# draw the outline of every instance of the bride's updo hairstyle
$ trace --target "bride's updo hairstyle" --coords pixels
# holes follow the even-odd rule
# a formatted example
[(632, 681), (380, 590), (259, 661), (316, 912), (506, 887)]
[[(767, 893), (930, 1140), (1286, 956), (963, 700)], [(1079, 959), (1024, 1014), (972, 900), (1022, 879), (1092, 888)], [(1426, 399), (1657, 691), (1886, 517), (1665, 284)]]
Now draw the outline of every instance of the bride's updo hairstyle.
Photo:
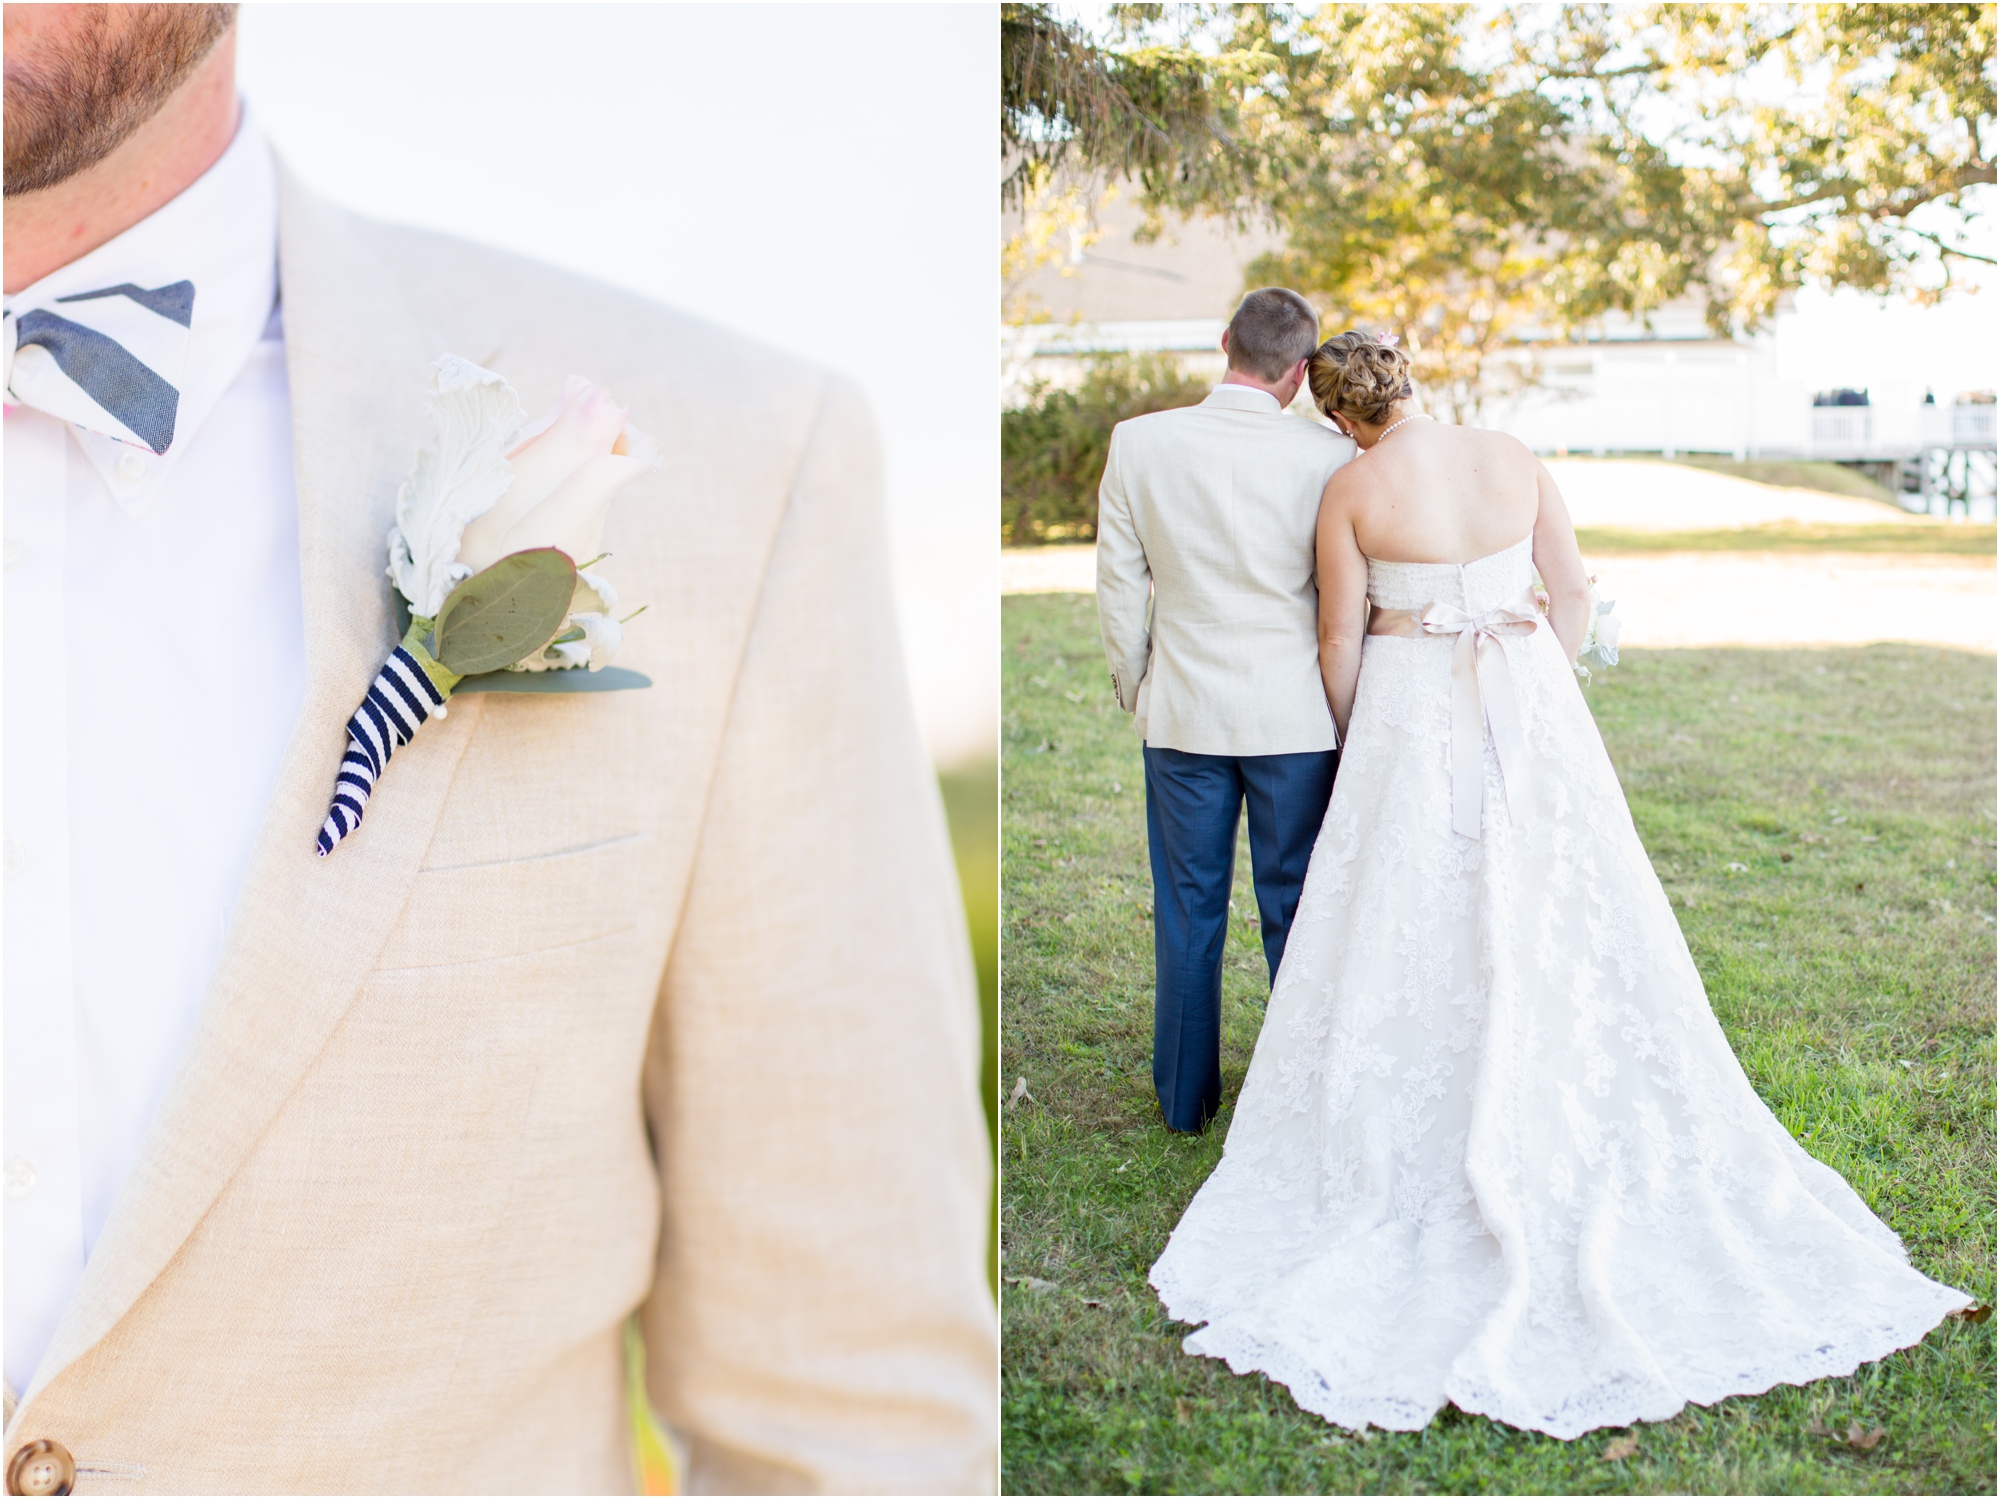
[(1363, 332), (1349, 330), (1324, 341), (1313, 354), (1308, 364), (1308, 378), (1313, 400), (1328, 417), (1337, 413), (1350, 421), (1382, 424), (1394, 402), (1415, 396), (1409, 377), (1410, 360), (1402, 350)]

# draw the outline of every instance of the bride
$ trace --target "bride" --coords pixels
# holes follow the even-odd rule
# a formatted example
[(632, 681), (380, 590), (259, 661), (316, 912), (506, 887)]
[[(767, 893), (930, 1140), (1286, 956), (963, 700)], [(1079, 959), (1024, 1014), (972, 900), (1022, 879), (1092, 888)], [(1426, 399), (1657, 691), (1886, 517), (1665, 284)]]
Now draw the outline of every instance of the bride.
[[(1719, 1027), (1571, 669), (1587, 624), (1587, 579), (1567, 514), (1549, 472), (1515, 439), (1420, 418), (1400, 350), (1351, 331), (1323, 343), (1309, 365), (1314, 401), (1364, 452), (1326, 485), (1317, 539), (1322, 677), (1343, 747), (1337, 779), (1221, 1162), (1186, 1211), (1150, 1277), (1173, 1318), (1202, 1325), (1184, 1347), (1284, 1383), (1302, 1407), (1349, 1428), (1422, 1429), (1445, 1404), (1562, 1438), (1831, 1375), (1913, 1344), (1969, 1299), (1911, 1269), (1899, 1241), (1840, 1176), (1805, 1153), (1754, 1093)], [(1531, 590), (1538, 571), (1549, 599), (1544, 618)]]

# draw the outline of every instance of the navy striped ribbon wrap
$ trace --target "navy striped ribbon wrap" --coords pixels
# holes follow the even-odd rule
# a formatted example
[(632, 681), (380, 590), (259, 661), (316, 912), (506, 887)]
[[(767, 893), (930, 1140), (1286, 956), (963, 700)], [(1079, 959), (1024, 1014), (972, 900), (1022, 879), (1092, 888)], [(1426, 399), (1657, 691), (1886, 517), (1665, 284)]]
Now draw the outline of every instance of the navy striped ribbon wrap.
[(424, 648), (408, 637), (388, 658), (358, 709), (348, 722), (348, 743), (338, 773), (330, 809), (317, 838), (317, 853), (323, 858), (360, 825), (376, 783), (396, 749), (410, 742), (423, 722), (442, 713), (450, 691), (436, 683), (416, 654)]

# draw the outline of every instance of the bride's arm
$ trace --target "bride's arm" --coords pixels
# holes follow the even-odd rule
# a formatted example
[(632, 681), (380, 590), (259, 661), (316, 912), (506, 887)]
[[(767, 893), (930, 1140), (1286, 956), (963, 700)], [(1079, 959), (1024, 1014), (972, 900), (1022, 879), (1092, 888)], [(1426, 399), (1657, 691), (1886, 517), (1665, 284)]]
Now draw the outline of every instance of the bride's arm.
[(1548, 621), (1568, 660), (1574, 663), (1582, 646), (1589, 619), (1589, 582), (1568, 512), (1553, 478), (1543, 463), (1536, 462), (1540, 504), (1533, 534), (1533, 559), (1549, 597)]
[(1344, 745), (1357, 686), (1363, 642), (1368, 621), (1367, 564), (1354, 535), (1351, 518), (1334, 494), (1338, 473), (1323, 496), (1316, 535), (1316, 566), (1318, 593), (1318, 652), (1322, 681), (1340, 742)]

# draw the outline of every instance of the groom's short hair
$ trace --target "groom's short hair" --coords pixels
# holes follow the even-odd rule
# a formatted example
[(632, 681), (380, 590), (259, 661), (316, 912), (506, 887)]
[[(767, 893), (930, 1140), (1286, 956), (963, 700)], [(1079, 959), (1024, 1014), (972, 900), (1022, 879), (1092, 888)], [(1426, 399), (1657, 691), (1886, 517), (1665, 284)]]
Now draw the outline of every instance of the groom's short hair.
[(1318, 345), (1319, 318), (1315, 309), (1301, 294), (1284, 287), (1268, 287), (1252, 291), (1244, 297), (1229, 324), (1228, 365), (1272, 382), (1282, 380), (1300, 361), (1309, 357)]

